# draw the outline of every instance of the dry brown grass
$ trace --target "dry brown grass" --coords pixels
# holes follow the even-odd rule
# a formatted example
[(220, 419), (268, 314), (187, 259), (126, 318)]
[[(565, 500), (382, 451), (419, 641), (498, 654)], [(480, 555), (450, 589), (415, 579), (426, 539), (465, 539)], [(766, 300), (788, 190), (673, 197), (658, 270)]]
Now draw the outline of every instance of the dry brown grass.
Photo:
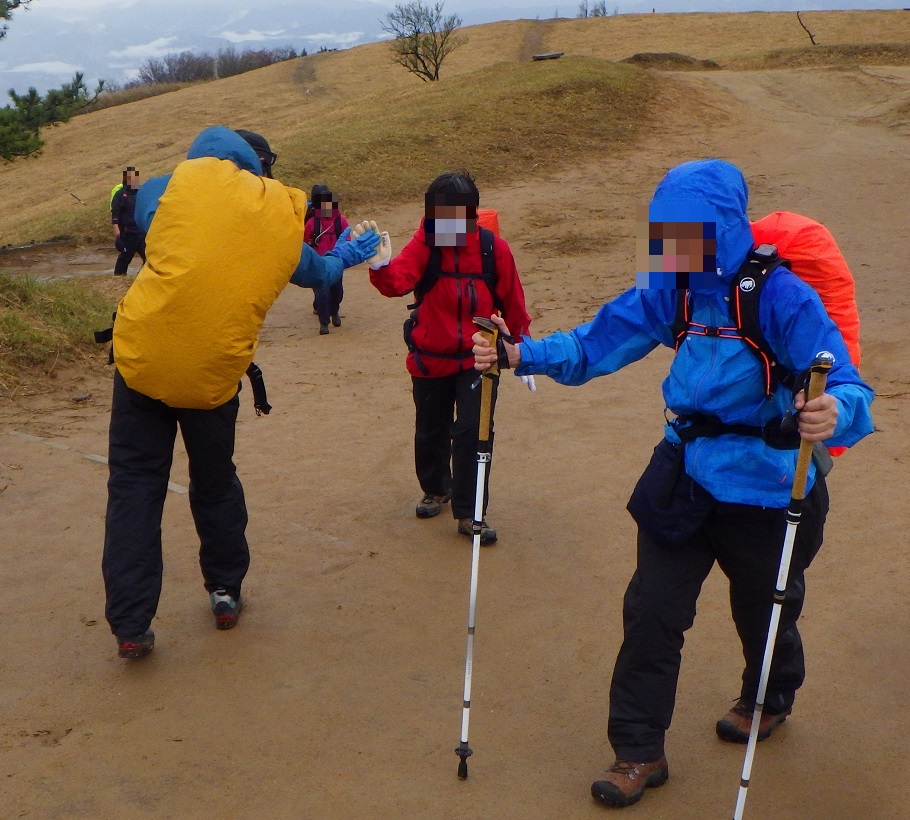
[(98, 99), (77, 112), (77, 117), (108, 108), (124, 105), (141, 100), (180, 90), (199, 83), (188, 83), (190, 82), (176, 83), (156, 83), (131, 87), (103, 93)]
[(727, 67), (744, 70), (790, 69), (795, 68), (864, 65), (910, 65), (910, 43), (876, 43), (874, 44), (841, 44), (826, 46), (806, 46), (773, 50), (764, 55), (731, 62)]
[(0, 398), (7, 398), (17, 393), (24, 385), (51, 375), (59, 363), (99, 358), (100, 347), (93, 342), (93, 332), (109, 324), (111, 310), (125, 290), (123, 281), (111, 281), (111, 277), (95, 277), (79, 281), (39, 282), (23, 276), (8, 276), (0, 272)]
[[(370, 150), (390, 163), (367, 174), (348, 171), (343, 181), (351, 196), (370, 201), (411, 195), (413, 184), (398, 177), (409, 172), (408, 155), (435, 156), (447, 165), (478, 165), (471, 147), (502, 154), (502, 162), (487, 156), (499, 182), (534, 165), (555, 168), (586, 148), (583, 139), (574, 139), (575, 125), (556, 128), (556, 138), (539, 143), (541, 121), (533, 121), (533, 88), (521, 98), (523, 107), (513, 105), (503, 83), (515, 81), (517, 90), (526, 77), (541, 77), (540, 66), (527, 63), (530, 54), (549, 50), (615, 61), (642, 52), (677, 52), (725, 64), (751, 57), (762, 58), (772, 49), (803, 49), (808, 42), (793, 13), (751, 13), (743, 14), (628, 15), (580, 20), (512, 21), (465, 29), (469, 43), (452, 54), (440, 82), (431, 88), (392, 63), (386, 42), (340, 52), (316, 55), (83, 116), (46, 132), (46, 147), (41, 157), (0, 167), (0, 244), (16, 244), (68, 234), (89, 241), (109, 238), (106, 214), (109, 191), (126, 165), (137, 165), (143, 177), (168, 172), (182, 159), (191, 140), (204, 127), (218, 123), (265, 132), (280, 156), (278, 172), (283, 179), (306, 188), (351, 163), (351, 151)], [(899, 11), (807, 13), (802, 16), (824, 47), (839, 44), (910, 44), (910, 13)], [(528, 118), (528, 128), (516, 131), (492, 116), (490, 137), (479, 140), (465, 139), (465, 126), (486, 128), (483, 117), (473, 111), (484, 104), (485, 84), (490, 84), (513, 124)], [(425, 132), (411, 114), (422, 104), (428, 113), (438, 114), (451, 130), (450, 138), (439, 132), (421, 147)], [(386, 142), (369, 136), (373, 121)], [(494, 67), (505, 62), (513, 73)], [(418, 166), (425, 177), (430, 163)], [(89, 203), (82, 206), (67, 191)], [(641, 105), (634, 93), (628, 101)]]
[(668, 52), (655, 53), (647, 52), (645, 53), (637, 53), (620, 61), (620, 62), (652, 69), (668, 71), (685, 71), (716, 70), (721, 67), (716, 61), (709, 59), (702, 60), (675, 52)]

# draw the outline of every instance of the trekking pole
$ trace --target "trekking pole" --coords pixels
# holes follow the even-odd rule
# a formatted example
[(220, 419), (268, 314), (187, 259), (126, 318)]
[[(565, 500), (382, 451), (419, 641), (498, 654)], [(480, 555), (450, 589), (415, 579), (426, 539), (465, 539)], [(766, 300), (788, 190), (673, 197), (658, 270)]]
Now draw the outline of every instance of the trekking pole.
[[(487, 467), (491, 461), (491, 436), (493, 379), (499, 375), (499, 365), (495, 363), (480, 376), (481, 390), (481, 404), (479, 424), (475, 502), (472, 528), (473, 540), (465, 671), (461, 741), (455, 752), (460, 758), (457, 774), (464, 781), (468, 776), (467, 758), (473, 753), (468, 744), (468, 735), (470, 707), (477, 584)], [(496, 349), (499, 329), (491, 320), (476, 316), (473, 320), (489, 343)]]
[[(787, 522), (768, 633), (762, 664), (752, 720), (734, 815), (734, 820), (741, 820), (744, 808), (763, 709), (766, 691), (782, 607), (784, 601), (796, 532), (799, 523), (813, 447), (812, 442), (801, 439), (794, 477), (792, 493), (786, 516)], [(811, 375), (806, 401), (816, 398), (824, 393), (828, 372), (834, 362), (834, 356), (828, 352), (819, 352), (815, 358), (810, 369)]]

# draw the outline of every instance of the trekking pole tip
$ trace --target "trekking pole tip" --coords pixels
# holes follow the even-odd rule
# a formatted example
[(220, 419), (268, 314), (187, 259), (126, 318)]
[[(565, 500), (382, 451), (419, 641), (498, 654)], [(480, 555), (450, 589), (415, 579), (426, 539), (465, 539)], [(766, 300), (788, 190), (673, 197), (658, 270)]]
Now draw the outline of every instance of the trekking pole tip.
[(455, 750), (460, 759), (458, 767), (458, 778), (462, 780), (467, 779), (468, 775), (467, 758), (473, 754), (472, 750), (468, 747), (466, 742), (462, 742), (456, 750)]

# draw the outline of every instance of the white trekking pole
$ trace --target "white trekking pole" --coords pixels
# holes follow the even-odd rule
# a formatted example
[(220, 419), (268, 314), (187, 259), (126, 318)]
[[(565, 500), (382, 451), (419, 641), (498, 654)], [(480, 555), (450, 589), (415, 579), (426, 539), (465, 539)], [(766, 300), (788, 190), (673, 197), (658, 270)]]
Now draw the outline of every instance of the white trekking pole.
[[(491, 461), (491, 439), (493, 380), (500, 374), (496, 363), (480, 376), (481, 390), (481, 404), (479, 424), (475, 503), (472, 529), (473, 539), (464, 689), (461, 740), (456, 752), (460, 759), (458, 767), (458, 777), (463, 780), (468, 778), (467, 758), (473, 753), (468, 744), (475, 618), (478, 574), (487, 468)], [(473, 320), (495, 351), (499, 329), (491, 320), (476, 316)]]
[[(796, 532), (800, 520), (809, 466), (812, 457), (813, 443), (803, 439), (800, 444), (791, 497), (786, 517), (787, 522), (769, 627), (763, 658), (752, 721), (741, 777), (741, 782), (733, 817), (737, 820), (742, 819), (766, 692), (769, 675), (782, 607), (784, 601)], [(812, 363), (807, 401), (816, 398), (824, 393), (828, 371), (834, 362), (834, 356), (828, 352), (819, 352)]]

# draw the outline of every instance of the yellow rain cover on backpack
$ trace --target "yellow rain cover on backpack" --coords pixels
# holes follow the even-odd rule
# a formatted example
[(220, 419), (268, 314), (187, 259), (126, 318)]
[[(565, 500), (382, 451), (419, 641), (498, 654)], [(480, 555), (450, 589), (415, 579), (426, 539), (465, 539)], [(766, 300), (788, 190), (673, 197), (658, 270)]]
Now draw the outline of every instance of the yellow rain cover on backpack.
[(240, 169), (230, 160), (202, 157), (181, 162), (168, 182), (147, 235), (147, 261), (118, 307), (113, 332), (114, 360), (128, 387), (175, 408), (215, 409), (236, 395), (239, 381), (254, 357), (264, 316), (290, 278), (300, 261), (306, 200), (303, 192)]

